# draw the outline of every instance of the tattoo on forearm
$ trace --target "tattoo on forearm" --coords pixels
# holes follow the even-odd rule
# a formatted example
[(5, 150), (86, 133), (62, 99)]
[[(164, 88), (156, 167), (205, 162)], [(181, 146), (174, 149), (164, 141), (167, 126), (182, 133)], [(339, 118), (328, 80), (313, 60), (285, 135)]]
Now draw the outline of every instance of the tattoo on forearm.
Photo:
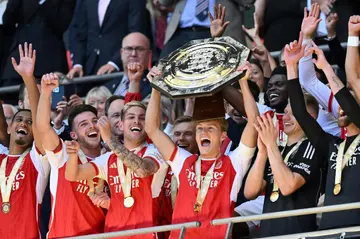
[(335, 76), (332, 77), (332, 80), (335, 84), (338, 89), (342, 88), (342, 83), (339, 78), (335, 75)]
[(158, 167), (156, 163), (151, 160), (145, 159), (142, 158), (135, 154), (131, 152), (121, 143), (120, 143), (116, 137), (112, 136), (109, 142), (107, 142), (107, 143), (109, 147), (117, 156), (122, 162), (140, 177), (145, 177), (154, 174), (158, 169)]

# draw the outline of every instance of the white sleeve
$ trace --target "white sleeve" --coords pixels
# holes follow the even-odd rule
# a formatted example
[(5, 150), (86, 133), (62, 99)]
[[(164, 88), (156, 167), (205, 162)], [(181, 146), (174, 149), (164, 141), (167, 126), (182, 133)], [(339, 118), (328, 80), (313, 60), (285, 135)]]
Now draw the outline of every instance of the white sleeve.
[[(110, 158), (110, 156), (114, 153), (110, 152), (108, 152), (96, 158), (90, 162), (96, 169), (97, 174), (96, 177), (102, 179), (106, 181), (108, 180), (108, 162)], [(117, 169), (117, 165), (116, 163), (116, 167)], [(112, 167), (111, 165), (110, 167)], [(114, 166), (115, 168), (115, 165)]]
[(54, 151), (50, 151), (46, 149), (45, 150), (48, 160), (50, 164), (51, 168), (59, 168), (63, 166), (66, 162), (68, 158), (68, 156), (66, 152), (66, 146), (62, 139), (58, 138), (60, 139), (60, 144)]
[(238, 147), (233, 151), (230, 152), (228, 156), (230, 157), (232, 164), (235, 168), (236, 172), (242, 174), (242, 176), (244, 176), (248, 170), (250, 166), (251, 160), (254, 155), (256, 148), (250, 148), (245, 145), (241, 142), (240, 142)]
[(173, 131), (174, 125), (173, 125), (169, 123), (168, 122), (164, 130), (164, 133), (170, 137), (172, 140), (173, 136)]
[(1, 144), (0, 145), (0, 154), (8, 154), (8, 148)]
[(39, 174), (45, 178), (47, 178), (50, 172), (50, 165), (49, 163), (46, 155), (41, 155), (39, 151), (37, 149), (34, 142), (31, 150), (30, 151), (30, 157), (32, 161), (32, 162)]
[(330, 113), (320, 108), (319, 111), (317, 121), (324, 131), (334, 136), (340, 137), (341, 135), (341, 130), (339, 126), (338, 127), (338, 122), (336, 118)]
[(234, 180), (233, 183), (230, 195), (230, 201), (235, 202), (236, 202), (239, 190), (240, 190), (243, 180), (244, 177), (250, 166), (251, 160), (254, 154), (256, 148), (250, 148), (245, 145), (241, 142), (240, 142), (239, 146), (233, 151), (228, 155), (234, 168), (236, 172), (236, 175)]
[(176, 147), (171, 157), (167, 162), (170, 166), (176, 177), (178, 178), (179, 175), (184, 163), (186, 159), (192, 155), (191, 153), (179, 147)]
[(273, 109), (267, 106), (262, 104), (256, 103), (257, 106), (259, 111), (259, 115), (261, 115), (268, 111), (274, 110)]
[(159, 197), (168, 169), (169, 165), (164, 161), (161, 155), (153, 144), (148, 145), (148, 146), (143, 158), (149, 158), (156, 162), (158, 164), (159, 168), (158, 170), (153, 176), (151, 187), (152, 191), (152, 197), (155, 198)]
[[(301, 85), (305, 90), (307, 92), (313, 96), (318, 102), (322, 107), (333, 114), (335, 118), (338, 118), (338, 107), (339, 107), (338, 103), (332, 94), (330, 88), (324, 84), (317, 78), (314, 65), (312, 61), (312, 55), (302, 57), (299, 63), (299, 80)], [(310, 46), (310, 39), (304, 39), (302, 43), (307, 45), (305, 52)]]
[(162, 169), (167, 168), (168, 165), (164, 160), (159, 152), (153, 144), (149, 144), (143, 156), (143, 158), (149, 158), (153, 160), (154, 162), (158, 164), (159, 168), (159, 170), (164, 170)]

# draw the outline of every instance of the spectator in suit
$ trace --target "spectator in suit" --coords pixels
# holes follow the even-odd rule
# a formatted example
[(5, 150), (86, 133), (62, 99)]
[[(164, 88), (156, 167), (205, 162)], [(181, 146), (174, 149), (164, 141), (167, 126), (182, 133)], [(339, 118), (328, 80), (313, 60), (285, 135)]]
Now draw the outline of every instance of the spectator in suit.
[[(129, 88), (130, 81), (135, 80), (136, 82), (140, 82), (140, 88), (141, 98), (145, 99), (147, 95), (149, 95), (151, 91), (151, 87), (149, 82), (146, 78), (146, 72), (144, 72), (148, 65), (151, 58), (150, 41), (144, 34), (137, 32), (134, 33), (131, 33), (124, 38), (122, 44), (122, 48), (120, 52), (122, 64), (124, 67), (124, 76), (120, 79), (114, 79), (106, 83), (105, 86), (110, 90), (112, 94), (126, 97), (125, 96)], [(131, 78), (129, 75), (128, 64), (135, 64), (142, 69), (136, 70), (139, 72), (131, 72)], [(131, 79), (134, 77), (140, 77), (140, 79)]]
[(147, 27), (148, 20), (147, 18), (148, 14), (145, 7), (146, 0), (125, 0), (121, 1), (113, 0), (98, 0), (100, 1), (90, 0), (86, 1), (82, 0), (78, 0), (77, 7), (75, 13), (76, 17), (73, 22), (70, 28), (70, 50), (73, 56), (73, 68), (68, 72), (68, 77), (72, 78), (77, 75), (81, 76), (95, 74), (103, 74), (122, 69), (121, 60), (119, 52), (123, 38), (128, 34), (132, 32), (140, 32), (144, 33), (151, 27)]
[(13, 26), (17, 25), (14, 37), (6, 59), (5, 67), (1, 79), (3, 86), (21, 84), (22, 82), (20, 77), (14, 70), (10, 59), (13, 57), (18, 61), (19, 55), (18, 45), (27, 42), (31, 42), (36, 49), (37, 57), (34, 75), (41, 76), (47, 72), (58, 71), (67, 71), (66, 54), (62, 37), (64, 32), (68, 27), (72, 18), (75, 6), (75, 0), (9, 0), (3, 16), (3, 22), (4, 26)]

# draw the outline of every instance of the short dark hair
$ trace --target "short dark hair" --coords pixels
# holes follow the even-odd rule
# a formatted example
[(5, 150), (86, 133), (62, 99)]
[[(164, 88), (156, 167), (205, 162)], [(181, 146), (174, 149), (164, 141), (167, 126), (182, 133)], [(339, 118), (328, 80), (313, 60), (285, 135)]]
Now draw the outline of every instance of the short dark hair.
[(310, 107), (315, 110), (315, 111), (318, 115), (319, 109), (319, 104), (317, 100), (311, 95), (307, 93), (304, 94), (304, 98), (306, 106), (306, 107)]
[(185, 116), (181, 116), (176, 119), (174, 125), (175, 126), (181, 123), (187, 123), (194, 122), (192, 117), (191, 116), (187, 116), (183, 115)]
[(29, 109), (19, 109), (14, 115), (12, 118), (11, 122), (13, 122), (16, 116), (21, 112), (30, 112), (31, 114), (31, 110)]
[(97, 115), (97, 109), (90, 105), (82, 104), (83, 105), (78, 105), (71, 109), (70, 114), (69, 112), (68, 123), (72, 130), (73, 127), (73, 122), (76, 116), (84, 112), (91, 112)]
[(23, 102), (24, 101), (24, 97), (25, 89), (26, 88), (24, 83), (23, 82), (20, 86), (19, 90), (18, 99)]
[(106, 100), (105, 111), (106, 116), (108, 116), (108, 112), (109, 108), (113, 101), (114, 102), (116, 100), (124, 100), (125, 102), (125, 97), (116, 95), (113, 95)]

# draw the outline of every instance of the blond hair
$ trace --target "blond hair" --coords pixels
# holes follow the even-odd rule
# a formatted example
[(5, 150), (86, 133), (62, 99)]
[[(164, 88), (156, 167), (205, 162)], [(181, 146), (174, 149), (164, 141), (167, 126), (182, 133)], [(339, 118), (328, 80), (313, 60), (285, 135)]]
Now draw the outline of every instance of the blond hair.
[(95, 87), (90, 90), (87, 94), (85, 100), (85, 104), (89, 104), (89, 99), (92, 97), (106, 98), (107, 99), (111, 97), (112, 95), (110, 91), (104, 86), (98, 86), (100, 87)]
[(133, 101), (126, 103), (122, 109), (120, 114), (121, 116), (121, 120), (123, 120), (126, 113), (130, 108), (135, 107), (139, 107), (145, 110), (146, 112), (146, 105), (144, 103), (137, 101)]

